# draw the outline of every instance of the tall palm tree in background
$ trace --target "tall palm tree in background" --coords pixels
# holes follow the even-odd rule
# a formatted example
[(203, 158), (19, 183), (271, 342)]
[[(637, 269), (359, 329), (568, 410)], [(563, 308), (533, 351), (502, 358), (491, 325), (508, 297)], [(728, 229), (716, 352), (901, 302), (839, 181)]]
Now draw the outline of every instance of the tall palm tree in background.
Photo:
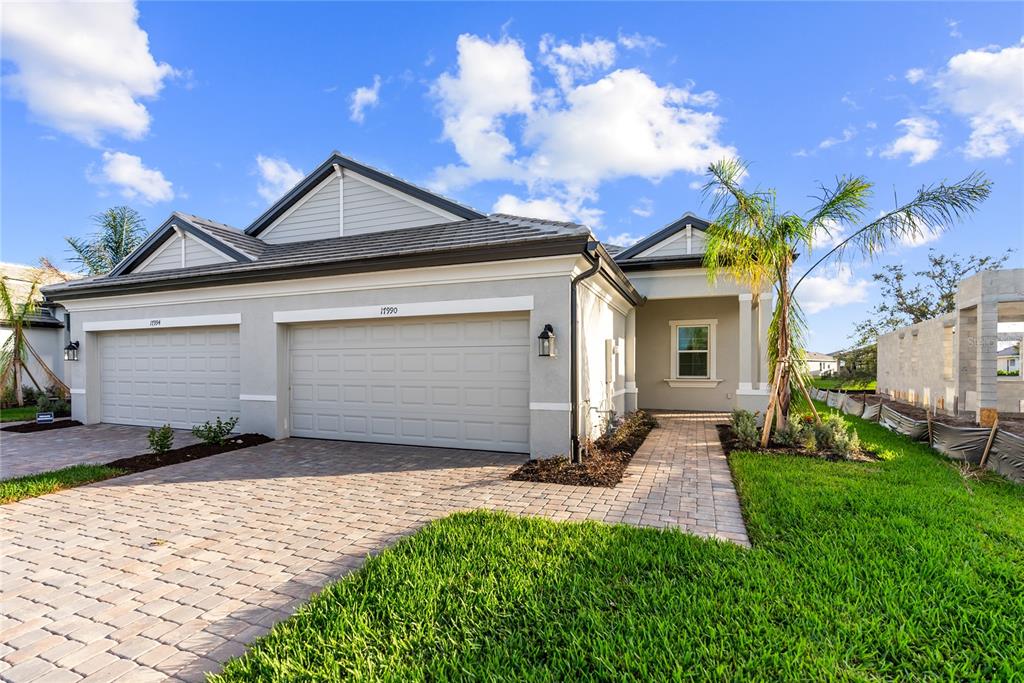
[(6, 278), (0, 279), (0, 317), (5, 327), (10, 329), (10, 334), (0, 347), (0, 388), (6, 388), (12, 382), (17, 406), (24, 406), (24, 397), (22, 389), (23, 373), (27, 375), (38, 390), (44, 390), (43, 386), (28, 368), (27, 362), (30, 355), (35, 358), (37, 364), (42, 370), (49, 385), (57, 388), (64, 398), (70, 393), (66, 384), (57, 377), (33, 348), (27, 339), (26, 330), (31, 325), (30, 320), (39, 310), (38, 304), (40, 280), (38, 275), (29, 285), (29, 289), (24, 301), (15, 301), (15, 296), (9, 287)]
[[(746, 191), (740, 186), (747, 173), (747, 165), (739, 160), (725, 160), (709, 165), (704, 193), (711, 199), (712, 223), (708, 229), (704, 263), (710, 283), (722, 275), (730, 276), (757, 295), (771, 287), (775, 289), (776, 303), (769, 331), (768, 352), (771, 382), (761, 441), (766, 446), (774, 417), (778, 429), (787, 423), (793, 390), (806, 392), (807, 379), (803, 345), (804, 319), (794, 295), (805, 278), (823, 264), (839, 262), (848, 254), (869, 259), (892, 245), (946, 230), (975, 210), (991, 193), (991, 182), (979, 171), (954, 184), (941, 183), (921, 188), (911, 200), (864, 224), (874, 186), (863, 177), (839, 177), (831, 188), (822, 185), (814, 207), (804, 215), (778, 209), (775, 189)], [(833, 247), (815, 262), (793, 283), (793, 267), (801, 249), (810, 252), (815, 241), (834, 243)]]
[(65, 237), (75, 254), (70, 260), (81, 265), (91, 275), (101, 275), (107, 273), (145, 240), (147, 233), (145, 221), (137, 211), (127, 206), (116, 206), (91, 218), (99, 230), (87, 239), (72, 237)]

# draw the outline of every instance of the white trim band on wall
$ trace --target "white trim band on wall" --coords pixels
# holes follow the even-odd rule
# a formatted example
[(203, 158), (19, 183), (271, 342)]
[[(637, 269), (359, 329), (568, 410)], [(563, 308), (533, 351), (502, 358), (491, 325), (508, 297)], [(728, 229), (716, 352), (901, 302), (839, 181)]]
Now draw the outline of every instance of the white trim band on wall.
[(239, 400), (245, 401), (266, 402), (276, 402), (278, 398), (274, 395), (243, 394), (239, 394)]
[(535, 402), (531, 402), (529, 405), (530, 410), (557, 411), (563, 411), (568, 412), (570, 409), (570, 403), (557, 403)]
[(278, 311), (273, 314), (274, 323), (296, 323), (338, 320), (371, 319), (406, 317), (518, 311), (528, 311), (534, 308), (533, 296), (532, 296), (403, 303), (392, 303), (384, 302), (379, 305), (287, 311)]
[(83, 389), (73, 388), (69, 390), (72, 395), (85, 395), (87, 390)]
[(234, 314), (205, 315), (153, 318), (107, 321), (85, 322), (82, 328), (84, 332), (95, 332), (146, 329), (157, 329), (190, 327), (236, 325), (241, 325), (241, 314)]

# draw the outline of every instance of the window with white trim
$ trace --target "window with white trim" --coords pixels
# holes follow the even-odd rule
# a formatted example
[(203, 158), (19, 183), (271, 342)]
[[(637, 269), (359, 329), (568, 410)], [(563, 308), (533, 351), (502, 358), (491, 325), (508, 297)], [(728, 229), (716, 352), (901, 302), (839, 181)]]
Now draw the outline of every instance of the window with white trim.
[(672, 378), (677, 379), (715, 379), (716, 369), (714, 348), (715, 342), (715, 329), (717, 320), (701, 320), (699, 321), (675, 321), (671, 322), (672, 338)]

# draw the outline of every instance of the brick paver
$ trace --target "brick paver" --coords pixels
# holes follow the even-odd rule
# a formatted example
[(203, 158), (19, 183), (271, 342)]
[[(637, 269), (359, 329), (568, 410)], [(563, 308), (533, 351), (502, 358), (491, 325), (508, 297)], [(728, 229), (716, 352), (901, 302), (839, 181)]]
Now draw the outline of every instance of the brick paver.
[[(149, 428), (136, 426), (97, 424), (28, 433), (0, 432), (0, 479), (19, 477), (62, 468), (77, 464), (103, 464), (120, 458), (133, 456), (148, 452), (149, 448), (147, 438)], [(189, 431), (175, 430), (174, 447), (188, 446), (198, 441)]]
[(522, 457), (480, 452), (292, 439), (129, 476), (0, 507), (0, 589), (0, 678), (7, 680), (74, 680), (91, 676), (96, 680), (200, 679), (290, 614), (314, 592), (361, 565), (365, 557), (429, 522), (453, 511), (486, 508), (565, 519), (592, 519), (682, 530), (748, 544), (739, 505), (714, 427), (724, 414), (660, 414), (661, 423), (635, 456), (621, 484), (607, 489), (513, 482), (505, 479)]

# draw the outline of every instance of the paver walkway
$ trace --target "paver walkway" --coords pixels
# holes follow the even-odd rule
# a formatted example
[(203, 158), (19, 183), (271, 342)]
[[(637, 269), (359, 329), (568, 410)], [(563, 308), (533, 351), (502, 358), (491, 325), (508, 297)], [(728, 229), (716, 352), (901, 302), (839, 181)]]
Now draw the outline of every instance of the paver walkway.
[[(138, 455), (149, 451), (147, 436), (149, 428), (136, 426), (95, 424), (27, 433), (0, 432), (0, 479), (19, 477), (62, 468), (77, 464), (103, 464), (120, 458)], [(188, 430), (175, 430), (174, 448), (190, 445), (199, 441)]]
[(591, 519), (679, 529), (747, 543), (739, 507), (713, 426), (724, 414), (659, 415), (662, 424), (638, 452), (620, 486), (605, 489), (512, 482), (505, 478), (521, 461), (521, 456), (452, 450), (292, 439), (128, 476), (0, 507), (0, 589), (0, 678), (12, 681), (201, 679), (289, 614), (311, 594), (359, 566), (368, 553), (375, 552), (431, 520), (455, 511), (482, 507), (563, 519)]

